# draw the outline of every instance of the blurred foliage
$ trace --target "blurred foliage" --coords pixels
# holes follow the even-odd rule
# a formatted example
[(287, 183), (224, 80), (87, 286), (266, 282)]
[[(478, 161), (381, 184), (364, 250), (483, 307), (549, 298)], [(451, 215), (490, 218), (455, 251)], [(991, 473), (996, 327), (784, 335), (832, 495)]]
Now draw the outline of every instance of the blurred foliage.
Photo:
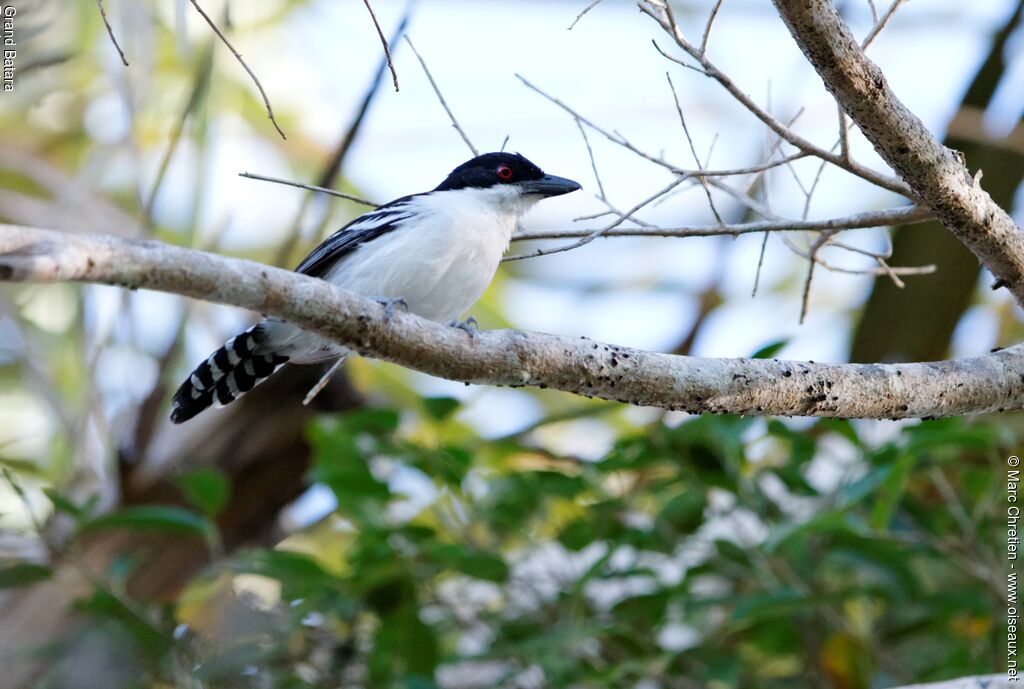
[[(276, 545), (226, 551), (220, 535), (235, 493), (231, 478), (208, 466), (176, 477), (177, 503), (117, 505), (113, 478), (144, 462), (134, 429), (151, 389), (176, 380), (234, 325), (204, 304), (180, 310), (102, 288), (25, 285), (0, 292), (0, 467), (6, 469), (0, 504), (5, 531), (29, 533), (49, 516), (72, 533), (67, 542), (43, 542), (44, 558), (0, 557), (0, 594), (66, 583), (70, 567), (86, 584), (73, 607), (88, 624), (67, 626), (65, 637), (31, 651), (47, 663), (42, 687), (82, 686), (83, 668), (102, 668), (91, 687), (360, 687), (418, 689), (437, 687), (827, 687), (857, 689), (986, 672), (1001, 664), (1005, 601), (1000, 529), (1004, 458), (1021, 447), (1016, 416), (889, 425), (664, 415), (539, 391), (505, 393), (543, 420), (501, 438), (479, 436), (456, 399), (422, 396), (419, 378), (393, 366), (351, 362), (346, 372), (383, 407), (320, 418), (308, 431), (316, 455), (308, 478), (337, 505)], [(279, 89), (271, 95), (288, 142), (273, 134), (262, 102), (245, 72), (192, 14), (180, 25), (174, 15), (189, 3), (107, 3), (133, 66), (121, 67), (94, 4), (35, 0), (20, 7), (18, 90), (0, 107), (0, 215), (5, 221), (127, 233), (211, 249), (238, 218), (234, 202), (216, 214), (211, 173), (219, 141), (260, 152), (272, 172), (309, 182), (332, 157), (332, 145), (310, 135), (296, 106)], [(141, 599), (128, 584), (148, 552), (120, 552), (99, 572), (79, 558), (90, 540), (126, 532), (158, 544), (185, 542), (207, 551), (214, 563), (166, 600)], [(298, 201), (290, 223), (244, 229), (252, 244), (231, 247), (232, 253), (266, 261), (280, 258), (291, 239), (309, 249), (317, 227), (341, 226), (359, 207)], [(235, 2), (228, 32), (247, 58), (277, 59), (273, 30), (304, 2)], [(488, 324), (505, 326), (500, 278), (475, 311)], [(138, 311), (157, 312), (174, 326), (160, 343), (140, 336)], [(999, 315), (1004, 341), (1017, 341), (1017, 318), (1008, 302)], [(580, 445), (593, 438), (600, 450), (582, 458), (554, 449)], [(780, 339), (754, 355), (772, 358), (788, 343)], [(219, 19), (228, 5), (211, 0), (202, 4)], [(136, 380), (116, 381), (110, 359)], [(338, 32), (370, 30), (365, 18)], [(345, 79), (362, 89), (361, 75), (345, 71)], [(352, 113), (336, 113), (341, 135)], [(149, 412), (164, 413), (167, 395)], [(567, 21), (580, 9), (566, 4)], [(358, 192), (346, 178), (336, 185)]]
[[(132, 564), (98, 578), (76, 607), (139, 662), (138, 686), (303, 687), (639, 686), (690, 687), (870, 687), (988, 672), (1000, 658), (1005, 588), (997, 550), (1004, 456), (1019, 438), (993, 424), (954, 419), (903, 426), (887, 442), (869, 443), (858, 424), (824, 420), (799, 430), (779, 420), (707, 416), (671, 423), (666, 416), (620, 436), (602, 459), (591, 461), (546, 452), (533, 441), (536, 428), (495, 440), (482, 439), (458, 420), (453, 399), (425, 399), (418, 413), (373, 408), (319, 419), (308, 432), (317, 452), (310, 478), (330, 488), (338, 507), (277, 547), (238, 551), (197, 577), (176, 599), (160, 605), (133, 600), (118, 585)], [(55, 508), (75, 515), (79, 539), (98, 529), (158, 530), (181, 537), (210, 538), (208, 518), (182, 508), (128, 507), (100, 517), (56, 499)], [(224, 486), (215, 473), (205, 470), (178, 483), (199, 511), (214, 512)], [(46, 567), (17, 565), (0, 570), (0, 586), (29, 585), (50, 575)], [(585, 413), (601, 413), (606, 405), (587, 405)]]

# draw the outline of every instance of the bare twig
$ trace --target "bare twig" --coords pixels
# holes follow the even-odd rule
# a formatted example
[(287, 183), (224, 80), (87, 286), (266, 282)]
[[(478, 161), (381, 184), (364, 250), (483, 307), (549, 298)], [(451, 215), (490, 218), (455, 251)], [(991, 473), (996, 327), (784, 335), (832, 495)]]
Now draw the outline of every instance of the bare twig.
[(849, 144), (849, 122), (847, 117), (841, 106), (837, 104), (839, 128), (840, 155), (848, 162), (851, 158), (851, 154)]
[(823, 232), (819, 237), (812, 245), (808, 253), (809, 263), (807, 276), (805, 280), (801, 298), (801, 308), (798, 323), (803, 324), (805, 320), (809, 302), (809, 298), (815, 267), (817, 264), (817, 254), (820, 248), (826, 244), (831, 236), (831, 232)]
[(191, 0), (192, 4), (228, 49), (229, 49), (251, 78), (256, 86), (262, 98), (268, 113), (269, 118), (282, 139), (286, 139), (285, 135), (278, 123), (275, 117), (267, 95), (255, 74), (244, 60), (241, 55), (221, 31), (216, 24), (207, 14), (198, 3), (198, 0)]
[(369, 0), (364, 0), (364, 3), (370, 15), (376, 31), (382, 44), (388, 68), (391, 74), (395, 91), (399, 92), (399, 84), (397, 74), (393, 64), (390, 50), (388, 42), (384, 35), (371, 4)]
[(591, 145), (587, 136), (586, 131), (579, 119), (576, 119), (575, 122), (578, 127), (584, 142), (587, 149), (588, 155), (599, 191), (598, 196), (599, 199), (607, 202), (607, 198), (599, 172), (596, 163)]
[(702, 37), (700, 48), (700, 55), (706, 55), (708, 43), (714, 22), (723, 4), (724, 0), (717, 0), (708, 17)]
[(406, 35), (405, 39), (420, 63), (428, 80), (438, 99), (448, 116), (453, 126), (463, 140), (474, 156), (478, 156), (479, 152), (460, 125), (449, 107), (423, 58), (414, 46), (408, 35)]
[(595, 0), (591, 3), (580, 12), (578, 13), (573, 21), (567, 29), (571, 31), (582, 18), (599, 4), (603, 1), (601, 0)]
[(101, 17), (111, 41), (117, 50), (124, 66), (129, 66), (127, 59), (115, 36), (106, 14), (102, 1), (103, 0), (96, 0)]
[(914, 418), (1024, 408), (1024, 346), (1018, 345), (970, 359), (914, 364), (827, 364), (774, 360), (692, 358), (649, 352), (577, 338), (518, 331), (480, 331), (471, 339), (459, 330), (400, 311), (387, 318), (379, 302), (338, 288), (325, 281), (265, 265), (174, 247), (156, 241), (138, 242), (105, 235), (72, 234), (0, 224), (0, 279), (9, 281), (92, 282), (163, 291), (230, 304), (279, 317), (363, 354), (394, 362), (433, 375), (469, 383), (540, 386), (635, 404), (704, 412), (870, 418)]
[[(699, 171), (703, 172), (703, 166), (698, 155), (685, 119), (683, 111), (674, 85), (668, 72), (666, 72), (666, 77), (672, 93), (676, 109), (687, 141), (695, 162)], [(705, 174), (700, 174), (698, 178), (703, 188), (711, 210), (719, 226), (725, 225), (714, 203), (708, 183)], [(715, 13), (722, 0), (720, 0), (714, 11)], [(709, 20), (709, 30), (711, 21)], [(709, 158), (711, 153), (709, 149)]]
[(573, 250), (589, 243), (595, 239), (604, 235), (632, 217), (636, 212), (674, 189), (687, 179), (679, 177), (651, 196), (638, 203), (623, 214), (617, 214), (618, 218), (605, 226), (592, 231), (574, 242), (549, 249), (538, 249), (530, 253), (513, 255), (504, 257), (503, 261), (514, 261)]
[[(925, 222), (934, 217), (929, 210), (918, 206), (908, 206), (889, 210), (868, 212), (822, 220), (799, 220), (779, 218), (773, 215), (771, 220), (710, 226), (703, 225), (670, 227), (627, 227), (601, 228), (594, 230), (582, 229), (536, 230), (517, 233), (512, 239), (519, 241), (554, 239), (583, 238), (594, 235), (609, 237), (637, 236), (642, 237), (699, 237), (767, 232), (816, 231), (858, 229)], [(762, 212), (769, 213), (768, 209), (761, 208)]]
[(768, 239), (771, 233), (765, 230), (760, 249), (758, 261), (756, 267), (754, 281), (751, 294), (751, 298), (755, 298), (759, 287), (759, 285)]
[[(702, 73), (718, 82), (733, 98), (758, 119), (791, 145), (829, 162), (879, 187), (914, 199), (914, 193), (902, 180), (888, 176), (854, 162), (845, 160), (840, 156), (824, 149), (796, 133), (762, 108), (724, 73), (719, 70), (699, 49), (688, 41), (675, 22), (667, 3), (644, 1), (639, 3), (640, 10), (659, 23), (681, 49), (697, 62)], [(658, 48), (663, 55), (680, 64), (686, 64), (672, 58)]]
[[(326, 160), (320, 165), (315, 184), (321, 188), (332, 188), (342, 171), (346, 158), (367, 120), (371, 105), (384, 87), (387, 64), (386, 56), (382, 56), (354, 116), (342, 132), (337, 143)], [(306, 194), (295, 216), (289, 231), (275, 252), (275, 265), (282, 265), (289, 261), (295, 246), (301, 238), (304, 229), (308, 229), (308, 236), (319, 239), (330, 216), (326, 204), (313, 206), (314, 194)], [(411, 14), (412, 4), (411, 0), (391, 36), (389, 43), (394, 46), (406, 30)], [(307, 212), (312, 207), (320, 212), (306, 225)]]
[(874, 0), (867, 0), (872, 16), (873, 22), (878, 23), (878, 13), (876, 5)]
[(865, 38), (861, 44), (861, 49), (866, 50), (870, 45), (886, 26), (899, 8), (906, 0), (894, 0), (886, 12), (881, 18), (877, 18), (877, 11), (872, 4), (873, 13), (876, 15), (875, 25)]
[(517, 78), (526, 86), (565, 111), (575, 119), (614, 143), (647, 160), (658, 165), (675, 174), (690, 177), (703, 176), (707, 178), (753, 174), (813, 155), (815, 153), (801, 150), (775, 161), (748, 167), (714, 170), (709, 169), (699, 170), (691, 170), (668, 162), (663, 158), (649, 153), (637, 147), (619, 132), (612, 132), (593, 122), (559, 99), (545, 92), (521, 75), (516, 74)]
[(311, 191), (324, 193), (358, 203), (367, 206), (376, 207), (380, 204), (347, 193), (319, 186), (313, 185), (247, 172), (240, 172), (239, 176), (251, 179), (287, 185)]
[(143, 219), (147, 232), (152, 230), (154, 205), (165, 180), (167, 171), (184, 133), (187, 122), (203, 99), (209, 85), (213, 66), (213, 41), (203, 49), (197, 64), (195, 76), (187, 99), (167, 138), (167, 146), (160, 160), (155, 178), (143, 204)]
[(319, 380), (308, 392), (302, 402), (303, 406), (308, 406), (315, 398), (329, 383), (345, 360), (345, 357), (341, 357), (334, 362), (327, 370)]

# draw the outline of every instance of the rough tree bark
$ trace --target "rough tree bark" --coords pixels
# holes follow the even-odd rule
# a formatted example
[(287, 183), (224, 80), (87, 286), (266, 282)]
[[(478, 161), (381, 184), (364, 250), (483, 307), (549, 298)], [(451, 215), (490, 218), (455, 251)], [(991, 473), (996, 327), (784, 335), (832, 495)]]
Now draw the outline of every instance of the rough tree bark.
[(843, 109), (859, 127), (878, 153), (901, 177), (944, 225), (1012, 292), (1019, 303), (1024, 304), (1024, 233), (970, 174), (958, 153), (942, 145), (913, 113), (892, 92), (881, 69), (869, 60), (830, 0), (773, 0), (777, 10), (804, 54)]
[[(919, 361), (946, 358), (954, 329), (974, 298), (980, 270), (976, 257), (951, 233), (945, 231), (936, 220), (918, 224), (894, 223), (891, 265), (936, 265), (936, 273), (917, 276), (900, 288), (887, 276), (877, 278), (853, 335), (849, 360), (856, 362)], [(944, 144), (963, 153), (970, 168), (984, 170), (983, 184), (994, 200), (1004, 208), (1012, 208), (1014, 195), (1024, 179), (1024, 150), (1013, 143), (1021, 138), (1024, 119), (1018, 121), (1017, 127), (1005, 136), (995, 135), (983, 127), (980, 120), (1000, 87), (1014, 77), (1008, 70), (1008, 43), (1021, 26), (1024, 15), (1024, 0), (1018, 0), (1016, 8), (993, 35), (987, 56), (977, 70), (954, 116), (947, 126)]]
[(386, 320), (381, 304), (313, 278), (272, 267), (157, 243), (0, 225), (0, 281), (82, 281), (160, 290), (238, 306), (278, 316), (344, 344), (361, 354), (387, 360), (433, 375), (469, 383), (545, 387), (634, 404), (698, 412), (862, 418), (920, 418), (1014, 409), (1024, 407), (1024, 345), (965, 360), (894, 365), (822, 364), (772, 360), (704, 359), (641, 351), (589, 340), (518, 331), (485, 331), (473, 335), (402, 312)]

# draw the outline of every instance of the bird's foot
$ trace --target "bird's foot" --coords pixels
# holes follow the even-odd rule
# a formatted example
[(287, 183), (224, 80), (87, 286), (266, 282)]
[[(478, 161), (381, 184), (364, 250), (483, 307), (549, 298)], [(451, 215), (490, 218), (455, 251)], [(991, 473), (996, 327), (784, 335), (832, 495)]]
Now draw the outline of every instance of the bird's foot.
[(461, 321), (457, 320), (453, 321), (450, 325), (467, 333), (471, 338), (476, 336), (479, 329), (477, 320), (472, 316), (470, 316), (466, 319)]
[(394, 314), (394, 310), (396, 305), (401, 307), (404, 311), (408, 312), (408, 304), (402, 297), (394, 298), (377, 297), (373, 298), (384, 307), (384, 314), (385, 322), (390, 322)]

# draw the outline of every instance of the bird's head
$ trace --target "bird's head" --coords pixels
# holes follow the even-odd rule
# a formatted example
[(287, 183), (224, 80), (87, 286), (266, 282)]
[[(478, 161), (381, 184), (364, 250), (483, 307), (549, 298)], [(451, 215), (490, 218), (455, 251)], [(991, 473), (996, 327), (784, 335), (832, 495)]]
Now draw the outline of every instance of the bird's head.
[(546, 174), (536, 165), (518, 153), (493, 152), (478, 156), (455, 168), (434, 191), (453, 191), (467, 189), (492, 190), (498, 196), (508, 201), (526, 207), (544, 198), (570, 193), (581, 188), (580, 184), (570, 179)]

